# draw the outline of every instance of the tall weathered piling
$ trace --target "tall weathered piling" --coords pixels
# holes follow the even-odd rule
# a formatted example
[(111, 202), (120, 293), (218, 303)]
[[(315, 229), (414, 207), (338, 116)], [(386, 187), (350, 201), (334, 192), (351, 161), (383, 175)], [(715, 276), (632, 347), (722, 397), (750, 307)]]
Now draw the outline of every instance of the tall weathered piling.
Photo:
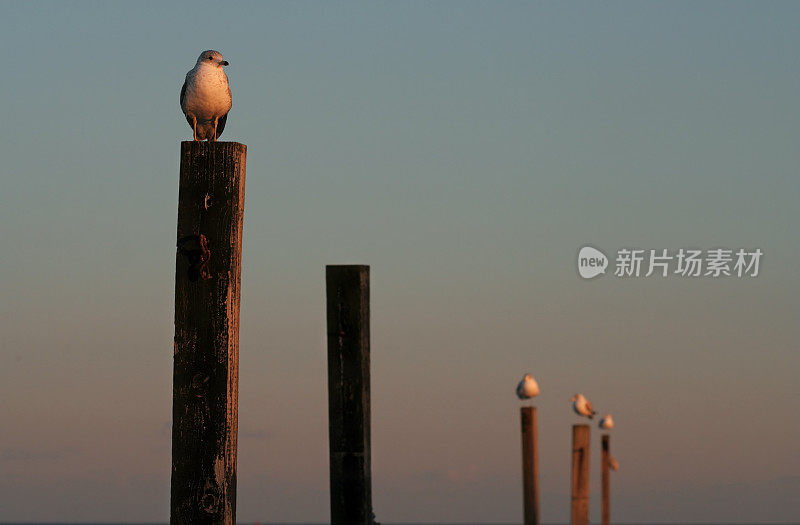
[(521, 420), (522, 454), (523, 492), (524, 525), (539, 525), (539, 513), (538, 458), (538, 433), (536, 415), (536, 408), (531, 406), (523, 406), (520, 410)]
[(601, 456), (602, 465), (601, 469), (602, 475), (602, 525), (610, 525), (610, 477), (609, 473), (610, 465), (610, 437), (607, 433), (602, 436), (602, 452)]
[(590, 440), (590, 425), (573, 425), (572, 440), (572, 463), (571, 486), (571, 525), (589, 525), (589, 462)]
[(174, 525), (235, 525), (238, 395), (238, 349), (241, 259), (245, 180), (246, 146), (235, 142), (186, 142), (181, 143), (176, 265), (171, 498), (170, 523)]
[(369, 265), (326, 266), (329, 423), (330, 483), (331, 525), (370, 525), (372, 521), (371, 479), (370, 404), (370, 330)]

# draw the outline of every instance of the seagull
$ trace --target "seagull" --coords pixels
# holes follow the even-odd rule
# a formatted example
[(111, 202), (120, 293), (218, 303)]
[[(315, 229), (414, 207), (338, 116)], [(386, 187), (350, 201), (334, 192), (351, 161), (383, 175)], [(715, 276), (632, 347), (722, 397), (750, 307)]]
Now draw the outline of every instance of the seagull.
[(186, 78), (180, 93), (180, 106), (190, 126), (193, 130), (194, 141), (203, 140), (216, 141), (222, 133), (226, 123), (227, 115), (232, 105), (231, 90), (223, 67), (230, 64), (223, 59), (222, 53), (212, 50), (208, 50), (201, 53), (193, 69), (186, 74)]
[(591, 420), (596, 413), (588, 399), (583, 396), (583, 394), (578, 393), (569, 400), (572, 401), (573, 410), (579, 415), (587, 416)]
[(523, 400), (532, 398), (538, 395), (540, 391), (538, 384), (534, 378), (529, 374), (525, 374), (523, 378), (519, 383), (516, 390), (516, 393), (519, 398)]
[(607, 414), (600, 419), (599, 424), (599, 428), (604, 429), (612, 429), (614, 426), (614, 422), (612, 416), (609, 414)]
[(619, 468), (619, 463), (614, 457), (610, 457), (609, 460), (609, 464), (610, 468), (614, 471), (617, 471)]

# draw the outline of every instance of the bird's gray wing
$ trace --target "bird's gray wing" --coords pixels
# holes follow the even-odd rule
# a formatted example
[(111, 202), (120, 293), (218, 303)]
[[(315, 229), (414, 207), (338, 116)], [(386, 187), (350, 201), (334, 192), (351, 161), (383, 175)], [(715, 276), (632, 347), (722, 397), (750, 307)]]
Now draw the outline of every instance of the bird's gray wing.
[(192, 127), (193, 125), (193, 121), (186, 112), (185, 107), (185, 103), (187, 84), (186, 80), (185, 80), (181, 89), (180, 96), (180, 105), (183, 112), (188, 123)]
[(216, 138), (218, 139), (224, 130), (227, 118), (228, 113), (226, 113), (226, 114), (219, 118), (217, 122), (216, 133)]
[[(217, 124), (216, 131), (217, 129), (216, 135), (217, 140), (224, 130), (226, 124), (228, 112), (218, 119)], [(225, 77), (228, 96), (229, 99), (231, 99), (231, 94), (230, 85), (226, 74)]]
[(186, 91), (187, 84), (185, 80), (181, 89), (180, 94), (180, 105), (183, 110), (184, 106)]

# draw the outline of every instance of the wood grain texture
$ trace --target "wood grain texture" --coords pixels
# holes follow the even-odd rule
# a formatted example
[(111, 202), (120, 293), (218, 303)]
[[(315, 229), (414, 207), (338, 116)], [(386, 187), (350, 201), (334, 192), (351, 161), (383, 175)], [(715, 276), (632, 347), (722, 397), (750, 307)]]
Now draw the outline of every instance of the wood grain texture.
[(610, 474), (609, 470), (610, 452), (610, 437), (608, 434), (604, 434), (601, 439), (602, 451), (601, 457), (602, 465), (601, 469), (602, 475), (602, 525), (610, 525)]
[(186, 142), (181, 144), (176, 266), (171, 499), (170, 523), (174, 525), (235, 524), (238, 401), (238, 358), (240, 286), (245, 177), (246, 145), (232, 142)]
[(539, 525), (539, 497), (538, 474), (539, 470), (538, 451), (538, 433), (536, 413), (536, 408), (531, 406), (525, 406), (520, 408), (521, 416), (522, 457), (524, 525)]
[(326, 266), (328, 365), (330, 484), (331, 525), (368, 525), (372, 523), (370, 418), (370, 338), (369, 267), (360, 265), (347, 266)]
[(571, 525), (589, 525), (589, 477), (590, 425), (573, 425), (572, 442), (572, 463), (571, 486)]

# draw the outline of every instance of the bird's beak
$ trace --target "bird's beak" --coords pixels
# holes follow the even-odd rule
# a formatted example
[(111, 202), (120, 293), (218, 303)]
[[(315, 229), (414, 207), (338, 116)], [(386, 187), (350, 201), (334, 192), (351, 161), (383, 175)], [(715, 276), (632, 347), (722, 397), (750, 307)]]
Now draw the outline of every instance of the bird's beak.
[(222, 60), (224, 61), (221, 61), (221, 65), (224, 66), (228, 66), (230, 62)]

